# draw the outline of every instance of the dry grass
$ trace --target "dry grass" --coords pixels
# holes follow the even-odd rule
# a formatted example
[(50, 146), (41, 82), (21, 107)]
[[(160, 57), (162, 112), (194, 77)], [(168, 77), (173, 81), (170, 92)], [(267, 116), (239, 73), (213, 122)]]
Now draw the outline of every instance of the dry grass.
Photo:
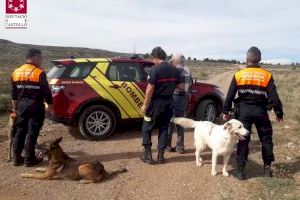
[(299, 105), (300, 99), (300, 80), (299, 78), (300, 74), (300, 70), (287, 70), (281, 71), (277, 70), (279, 71), (273, 71), (273, 75), (275, 80), (275, 84), (277, 85), (278, 92), (282, 101), (285, 114), (286, 118), (300, 122), (300, 103)]
[(236, 68), (235, 65), (222, 63), (214, 63), (200, 62), (196, 63), (190, 62), (191, 63), (187, 63), (192, 72), (192, 76), (198, 80), (206, 80), (211, 78), (215, 75), (220, 74), (227, 71), (231, 69), (235, 69)]
[(0, 114), (2, 114), (9, 110), (10, 104), (10, 97), (9, 92), (10, 88), (9, 86), (10, 80), (9, 82), (10, 73), (12, 72), (8, 71), (4, 71), (0, 72), (0, 86), (1, 84), (0, 91)]
[(293, 180), (277, 179), (278, 178), (268, 179), (260, 178), (256, 181), (263, 186), (260, 188), (258, 192), (251, 195), (253, 199), (269, 200), (294, 200), (298, 199), (296, 195), (292, 192), (296, 189), (296, 185), (294, 181)]
[(278, 93), (282, 101), (284, 114), (284, 123), (282, 124), (275, 123), (274, 115), (272, 112), (271, 119), (273, 123), (274, 135), (274, 141), (275, 147), (274, 152), (277, 160), (274, 166), (274, 174), (278, 177), (271, 180), (262, 179), (261, 182), (266, 188), (258, 194), (261, 199), (299, 199), (299, 193), (297, 193), (297, 187), (299, 190), (299, 164), (300, 152), (299, 145), (300, 111), (300, 107), (299, 103), (300, 99), (300, 78), (299, 80), (300, 73), (300, 69), (291, 68), (285, 69), (280, 69), (271, 69), (277, 88)]

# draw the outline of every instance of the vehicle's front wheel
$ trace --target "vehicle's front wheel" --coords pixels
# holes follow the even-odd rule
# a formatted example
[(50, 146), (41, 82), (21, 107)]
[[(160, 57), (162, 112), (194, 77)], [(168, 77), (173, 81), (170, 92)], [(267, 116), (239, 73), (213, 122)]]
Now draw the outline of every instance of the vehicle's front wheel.
[(196, 115), (196, 120), (209, 121), (214, 122), (217, 117), (217, 107), (214, 101), (210, 100), (211, 99), (207, 99), (200, 102), (197, 108)]
[(108, 107), (101, 105), (95, 105), (87, 108), (82, 112), (79, 118), (77, 126), (80, 133), (84, 138), (92, 140), (98, 140), (105, 139), (112, 135), (115, 129), (116, 125), (116, 117), (114, 113)]

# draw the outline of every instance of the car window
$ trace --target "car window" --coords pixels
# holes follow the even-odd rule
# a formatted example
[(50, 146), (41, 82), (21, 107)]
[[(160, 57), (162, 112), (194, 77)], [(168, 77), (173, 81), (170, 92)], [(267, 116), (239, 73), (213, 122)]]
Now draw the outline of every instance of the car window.
[(70, 73), (70, 78), (77, 78), (81, 79), (86, 77), (90, 72), (91, 70), (91, 66), (74, 66), (73, 70)]
[(66, 66), (58, 65), (56, 65), (52, 67), (47, 74), (47, 78), (54, 79), (61, 78), (61, 77), (63, 73), (66, 69)]
[(136, 82), (141, 81), (141, 74), (140, 69), (137, 64), (138, 63), (126, 63), (118, 62), (114, 62), (110, 64), (107, 74), (108, 78), (112, 81), (125, 81)]
[(110, 80), (119, 80), (118, 71), (117, 70), (117, 66), (115, 65), (111, 65), (108, 72), (108, 76)]
[(51, 70), (47, 73), (47, 77), (54, 79), (52, 78), (76, 79), (82, 79), (86, 78), (91, 71), (95, 65), (95, 63), (75, 63), (77, 64), (69, 65), (65, 65), (67, 66), (61, 65), (56, 65), (50, 69)]

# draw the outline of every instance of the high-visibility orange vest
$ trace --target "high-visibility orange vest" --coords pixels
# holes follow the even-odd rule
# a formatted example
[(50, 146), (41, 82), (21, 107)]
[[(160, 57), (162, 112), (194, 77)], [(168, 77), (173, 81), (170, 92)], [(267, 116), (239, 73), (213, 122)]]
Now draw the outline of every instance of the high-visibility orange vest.
[(238, 94), (240, 98), (239, 99), (243, 101), (262, 101), (267, 102), (267, 88), (271, 79), (272, 79), (272, 75), (269, 71), (258, 66), (248, 66), (248, 67), (237, 72), (234, 75), (237, 87)]
[(43, 70), (39, 68), (32, 64), (26, 63), (15, 70), (12, 75), (12, 81), (15, 82), (32, 82), (34, 83), (39, 82), (40, 78), (40, 74), (44, 71)]
[(262, 68), (250, 68), (250, 67), (241, 70), (235, 73), (235, 77), (237, 85), (247, 85), (260, 86), (266, 88), (272, 76), (272, 74), (268, 71)]
[(13, 72), (11, 77), (12, 83), (12, 97), (13, 99), (26, 98), (37, 99), (41, 98), (41, 101), (43, 98), (41, 92), (40, 76), (44, 71), (40, 68), (32, 64), (28, 63), (26, 63), (18, 68)]

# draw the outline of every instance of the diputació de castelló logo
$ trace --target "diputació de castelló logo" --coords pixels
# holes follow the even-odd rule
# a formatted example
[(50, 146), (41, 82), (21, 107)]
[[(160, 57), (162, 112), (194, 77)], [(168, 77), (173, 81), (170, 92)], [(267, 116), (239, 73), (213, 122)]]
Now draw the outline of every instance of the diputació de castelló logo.
[(27, 12), (27, 0), (6, 0), (6, 13), (9, 14), (17, 14), (15, 13), (26, 14)]
[(28, 24), (27, 13), (27, 0), (6, 0), (6, 8), (5, 23), (5, 27), (8, 29), (26, 29)]

